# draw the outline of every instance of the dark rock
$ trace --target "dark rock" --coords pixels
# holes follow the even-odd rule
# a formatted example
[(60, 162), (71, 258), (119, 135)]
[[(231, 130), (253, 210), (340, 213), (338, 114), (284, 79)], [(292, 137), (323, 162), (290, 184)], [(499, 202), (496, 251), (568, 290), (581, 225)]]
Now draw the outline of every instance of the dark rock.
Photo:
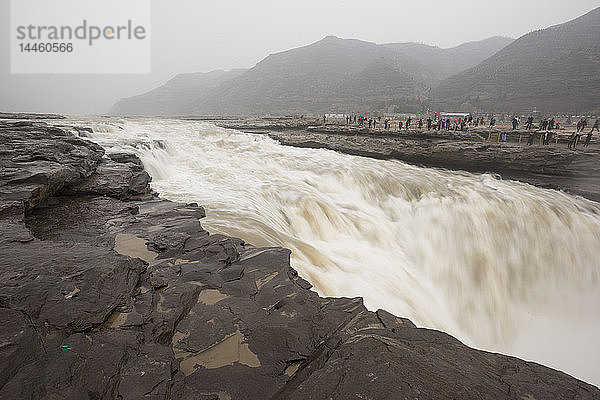
[(26, 120), (45, 119), (64, 119), (65, 117), (61, 115), (55, 114), (50, 114), (28, 113), (12, 113), (0, 112), (0, 119), (18, 119), (18, 120), (22, 119)]
[(110, 159), (118, 163), (130, 163), (135, 165), (141, 169), (143, 169), (143, 165), (141, 159), (140, 161), (139, 157), (133, 154), (125, 153), (113, 153), (108, 155)]
[(103, 159), (96, 167), (95, 173), (88, 179), (81, 183), (73, 185), (63, 192), (68, 195), (101, 195), (124, 199), (147, 194), (151, 191), (149, 186), (151, 179), (147, 172), (141, 169), (137, 164), (131, 163), (120, 163), (109, 160)]

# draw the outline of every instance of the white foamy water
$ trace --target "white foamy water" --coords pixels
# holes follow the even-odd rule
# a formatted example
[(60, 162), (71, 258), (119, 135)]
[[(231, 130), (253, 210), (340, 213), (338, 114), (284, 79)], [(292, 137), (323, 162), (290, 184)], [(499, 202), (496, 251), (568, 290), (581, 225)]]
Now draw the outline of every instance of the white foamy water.
[(511, 354), (557, 368), (596, 385), (600, 384), (600, 239), (600, 205), (584, 199), (515, 182), (497, 180), (494, 176), (469, 174), (414, 167), (400, 162), (368, 159), (322, 150), (285, 147), (263, 135), (246, 134), (199, 122), (158, 119), (99, 119), (68, 121), (95, 129), (91, 138), (112, 152), (123, 151), (137, 153), (153, 178), (153, 188), (164, 197), (176, 201), (197, 202), (206, 208), (207, 218), (201, 222), (208, 231), (236, 236), (256, 245), (278, 245), (292, 249), (292, 265), (324, 296), (361, 296), (370, 310), (381, 308), (414, 321), (417, 325), (446, 331), (474, 347)]

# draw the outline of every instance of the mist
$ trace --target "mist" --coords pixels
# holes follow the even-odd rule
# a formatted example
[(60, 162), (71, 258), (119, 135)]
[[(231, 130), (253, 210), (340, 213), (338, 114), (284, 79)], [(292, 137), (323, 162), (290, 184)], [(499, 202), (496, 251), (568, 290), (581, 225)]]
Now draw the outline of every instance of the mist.
[(329, 35), (381, 43), (398, 42), (418, 42), (445, 48), (493, 36), (506, 36), (516, 38), (528, 32), (570, 20), (597, 6), (597, 0), (581, 0), (568, 2), (535, 0), (530, 2), (504, 1), (501, 6), (469, 0), (446, 2), (439, 0), (426, 3), (416, 2), (410, 4), (388, 1), (360, 2), (355, 0), (288, 2), (270, 0), (251, 2), (234, 1), (200, 2), (190, 0), (152, 1), (152, 62), (150, 74), (62, 75), (37, 74), (33, 75), (10, 74), (10, 0), (0, 0), (0, 22), (4, 31), (0, 38), (0, 46), (3, 56), (0, 60), (0, 111), (51, 112), (69, 114), (104, 114), (117, 100), (150, 90), (179, 73), (192, 72), (206, 72), (217, 69), (248, 68), (270, 54), (309, 44)]

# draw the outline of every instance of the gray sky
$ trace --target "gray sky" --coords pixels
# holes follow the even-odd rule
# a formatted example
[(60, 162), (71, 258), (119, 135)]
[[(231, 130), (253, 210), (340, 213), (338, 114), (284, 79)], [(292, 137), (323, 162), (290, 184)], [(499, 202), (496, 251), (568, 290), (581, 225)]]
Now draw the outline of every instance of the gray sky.
[(410, 2), (393, 0), (319, 0), (288, 1), (280, 0), (221, 0), (217, 1), (189, 0), (152, 0), (152, 73), (144, 75), (11, 75), (9, 59), (10, 0), (0, 0), (0, 21), (3, 31), (0, 39), (0, 111), (26, 111), (86, 114), (100, 114), (106, 112), (115, 101), (156, 87), (177, 73), (196, 72), (252, 66), (269, 54), (312, 43), (330, 34), (345, 38), (353, 38), (380, 43), (413, 41), (447, 48), (466, 42), (498, 35), (516, 38), (530, 31), (565, 22), (586, 13), (599, 5), (598, 0), (506, 0), (495, 2), (476, 0), (424, 0)]

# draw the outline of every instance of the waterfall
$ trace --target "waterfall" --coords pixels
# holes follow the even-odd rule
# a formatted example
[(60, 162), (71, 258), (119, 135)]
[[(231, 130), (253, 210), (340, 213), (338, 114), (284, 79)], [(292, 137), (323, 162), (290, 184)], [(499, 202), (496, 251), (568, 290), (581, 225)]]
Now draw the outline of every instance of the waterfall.
[(201, 224), (209, 231), (239, 237), (257, 246), (276, 245), (292, 249), (292, 265), (323, 296), (362, 296), (368, 309), (383, 308), (399, 316), (407, 317), (420, 326), (443, 330), (474, 347), (506, 353), (545, 364), (600, 385), (600, 304), (600, 204), (569, 195), (491, 176), (416, 167), (397, 161), (384, 161), (335, 153), (328, 150), (285, 147), (264, 135), (248, 134), (221, 128), (204, 122), (163, 119), (76, 119), (69, 123), (92, 127), (91, 138), (112, 152), (123, 151), (137, 153), (153, 178), (153, 189), (169, 200), (198, 203), (206, 207), (207, 217)]

